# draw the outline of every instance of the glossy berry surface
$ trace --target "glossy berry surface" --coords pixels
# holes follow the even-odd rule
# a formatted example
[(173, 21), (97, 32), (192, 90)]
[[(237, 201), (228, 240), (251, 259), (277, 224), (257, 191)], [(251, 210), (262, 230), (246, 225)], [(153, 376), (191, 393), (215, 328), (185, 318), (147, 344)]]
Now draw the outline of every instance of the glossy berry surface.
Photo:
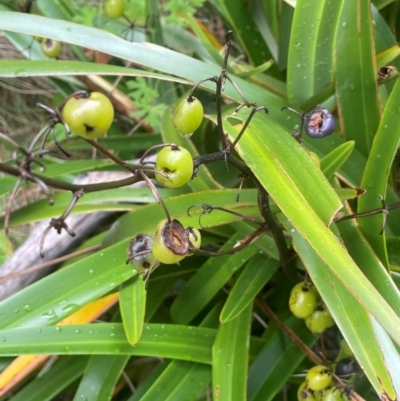
[(317, 106), (311, 113), (306, 116), (304, 127), (307, 134), (308, 135), (313, 138), (322, 138), (331, 134), (334, 132), (336, 125), (335, 121), (332, 115), (328, 109)]
[(346, 401), (350, 400), (350, 399), (345, 392), (341, 389), (337, 387), (331, 387), (323, 392), (322, 394), (321, 401)]
[(344, 339), (343, 338), (340, 342), (340, 347), (344, 354), (345, 355), (349, 357), (354, 357), (354, 355), (346, 340)]
[(326, 389), (332, 382), (332, 375), (330, 370), (326, 366), (320, 365), (316, 365), (309, 370), (306, 375), (306, 382), (308, 388), (314, 391), (320, 391)]
[(51, 39), (42, 39), (41, 42), (41, 48), (44, 54), (49, 57), (51, 58), (55, 58), (60, 55), (61, 49), (61, 43), (58, 41)]
[(306, 318), (313, 313), (317, 306), (317, 294), (315, 288), (311, 283), (300, 282), (292, 289), (289, 300), (289, 307), (294, 316), (301, 318)]
[(300, 401), (317, 401), (317, 398), (313, 391), (308, 388), (307, 383), (308, 382), (303, 382), (299, 387), (297, 393), (297, 400)]
[(130, 241), (127, 250), (127, 254), (128, 258), (127, 262), (144, 278), (145, 278), (149, 269), (156, 263), (156, 259), (152, 251), (154, 238), (153, 236), (145, 233), (140, 233), (134, 238)]
[(201, 234), (199, 230), (195, 228), (191, 227), (189, 227), (186, 229), (187, 237), (188, 235), (189, 246), (194, 248), (199, 249), (201, 245)]
[(165, 264), (174, 264), (179, 262), (187, 255), (189, 247), (188, 235), (182, 225), (178, 220), (172, 220), (171, 222), (163, 221), (158, 224), (155, 235), (153, 245), (153, 253), (156, 259)]
[(359, 367), (357, 362), (354, 358), (346, 357), (348, 358), (343, 358), (337, 362), (337, 364), (335, 368), (335, 373), (337, 376), (344, 377), (348, 377), (354, 374), (358, 371), (358, 367)]
[(308, 328), (312, 333), (319, 334), (323, 333), (327, 328), (332, 327), (335, 323), (332, 317), (328, 311), (324, 309), (322, 310), (317, 309), (309, 316), (305, 319), (305, 323)]
[(113, 122), (114, 114), (114, 109), (109, 99), (103, 94), (99, 92), (93, 92), (87, 97), (78, 95), (71, 98), (67, 101), (62, 110), (62, 116), (65, 122), (69, 127), (72, 132), (87, 139), (94, 139), (103, 135), (109, 128)]
[(105, 7), (105, 12), (108, 17), (113, 19), (117, 19), (121, 17), (124, 13), (125, 8), (123, 0), (106, 0)]
[(167, 146), (162, 149), (156, 158), (155, 171), (163, 174), (156, 174), (156, 179), (164, 185), (170, 188), (178, 188), (186, 184), (191, 179), (193, 172), (193, 159), (189, 152), (184, 148), (176, 146)]
[(192, 96), (184, 99), (179, 103), (174, 113), (172, 121), (179, 134), (186, 137), (190, 137), (193, 133), (200, 125), (203, 119), (204, 112), (203, 111), (203, 107), (200, 101), (196, 98)]

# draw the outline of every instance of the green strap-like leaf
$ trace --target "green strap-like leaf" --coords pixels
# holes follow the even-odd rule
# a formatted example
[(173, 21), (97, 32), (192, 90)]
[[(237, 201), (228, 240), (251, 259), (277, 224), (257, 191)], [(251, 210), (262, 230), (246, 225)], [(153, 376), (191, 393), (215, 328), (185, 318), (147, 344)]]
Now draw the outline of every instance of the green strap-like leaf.
[(366, 1), (344, 1), (339, 23), (339, 28), (337, 32), (335, 57), (336, 87), (336, 94), (342, 131), (346, 139), (355, 141), (355, 146), (364, 156), (368, 155), (375, 134), (379, 124), (380, 116), (380, 108), (378, 96), (374, 49), (373, 42), (370, 3)]
[[(400, 137), (400, 113), (399, 109), (400, 99), (400, 80), (397, 80), (394, 88), (387, 102), (379, 127), (372, 145), (371, 151), (364, 171), (361, 186), (368, 191), (359, 199), (357, 212), (361, 213), (381, 207), (379, 196), (385, 196), (386, 192), (390, 169), (398, 149)], [(379, 257), (386, 266), (388, 265), (384, 235), (380, 235), (383, 215), (379, 214), (372, 216), (358, 219), (359, 225), (361, 230)]]
[[(223, 256), (216, 258), (209, 258), (208, 260), (185, 285), (185, 286), (175, 299), (171, 309), (171, 314), (175, 322), (182, 324), (188, 324), (212, 299), (216, 295), (229, 279), (257, 250), (256, 246), (252, 245), (235, 254)], [(243, 238), (243, 234), (240, 232), (230, 238), (219, 251), (223, 251), (229, 249), (235, 246), (236, 242)]]
[(136, 276), (125, 282), (121, 285), (119, 304), (125, 331), (129, 344), (135, 345), (140, 339), (143, 329), (146, 304), (146, 292), (145, 283), (139, 275)]
[(280, 266), (278, 261), (268, 258), (262, 253), (256, 253), (249, 261), (241, 273), (238, 279), (230, 292), (227, 300), (221, 313), (220, 319), (222, 323), (224, 323), (233, 319), (245, 308), (251, 303), (259, 292), (265, 285)]
[(0, 355), (5, 356), (25, 354), (74, 354), (135, 355), (161, 357), (186, 360), (211, 364), (211, 349), (216, 333), (215, 329), (163, 324), (145, 324), (142, 336), (138, 344), (133, 346), (127, 341), (124, 329), (122, 324), (106, 323), (98, 324), (92, 324), (34, 328), (22, 328), (0, 331), (0, 338), (1, 342)]
[[(249, 370), (248, 385), (248, 401), (267, 401), (272, 400), (296, 369), (299, 364), (305, 357), (304, 353), (289, 337), (285, 335), (275, 326), (271, 324), (268, 329), (266, 337), (266, 344), (258, 354), (252, 363)], [(284, 320), (284, 324), (296, 333), (307, 346), (311, 347), (318, 338), (308, 330), (303, 321), (293, 316)]]
[(333, 53), (336, 31), (338, 28), (338, 22), (343, 0), (320, 0), (316, 2), (313, 0), (297, 0), (294, 15), (290, 40), (288, 64), (288, 78), (287, 83), (289, 100), (294, 104), (302, 103), (324, 89), (329, 85), (333, 84)]
[(221, 323), (218, 329), (215, 341), (212, 348), (212, 371), (213, 399), (216, 401), (241, 401), (246, 399), (247, 371), (248, 367), (248, 353), (250, 333), (250, 325), (252, 314), (252, 304), (248, 304), (242, 312), (233, 319), (225, 323)]
[(76, 391), (73, 401), (80, 401), (85, 400), (96, 401), (111, 400), (115, 387), (117, 381), (130, 357), (129, 355), (95, 355), (90, 358), (78, 388)]
[(87, 362), (89, 358), (86, 356), (72, 356), (58, 360), (48, 371), (41, 376), (34, 379), (16, 394), (12, 394), (12, 399), (18, 401), (51, 401), (53, 400), (78, 378), (82, 375)]

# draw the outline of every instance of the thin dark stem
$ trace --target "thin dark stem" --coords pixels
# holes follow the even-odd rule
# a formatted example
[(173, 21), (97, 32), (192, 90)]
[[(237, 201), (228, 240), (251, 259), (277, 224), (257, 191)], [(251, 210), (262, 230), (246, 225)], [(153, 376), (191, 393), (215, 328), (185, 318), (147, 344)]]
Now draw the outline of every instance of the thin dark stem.
[(136, 174), (136, 168), (131, 166), (113, 154), (101, 145), (96, 142), (96, 141), (89, 139), (84, 139), (95, 148), (115, 162), (121, 166), (134, 174)]
[[(100, 183), (96, 184), (80, 185), (70, 183), (40, 175), (31, 173), (31, 177), (25, 177), (29, 181), (35, 182), (34, 177), (39, 179), (47, 185), (53, 188), (70, 191), (74, 192), (80, 189), (83, 189), (85, 193), (97, 192), (97, 191), (113, 189), (122, 187), (130, 185), (143, 180), (139, 175), (129, 177), (121, 180)], [(10, 166), (4, 163), (0, 163), (0, 171), (4, 172), (4, 173), (18, 177), (20, 176), (20, 171), (18, 168)]]
[(191, 253), (205, 256), (214, 257), (229, 255), (237, 253), (244, 249), (250, 245), (257, 240), (267, 232), (270, 230), (264, 226), (259, 228), (255, 231), (250, 234), (237, 243), (233, 248), (223, 251), (219, 251), (213, 252), (202, 249), (196, 248), (190, 248), (189, 251)]
[(223, 149), (227, 149), (228, 147), (227, 139), (225, 134), (224, 134), (222, 118), (222, 89), (223, 81), (224, 77), (222, 72), (218, 79), (216, 85), (216, 100), (217, 122), (217, 126), (221, 144), (222, 148)]
[[(237, 216), (252, 223), (253, 223), (262, 227), (265, 227), (265, 223), (258, 220), (252, 217), (248, 216), (245, 215), (223, 207), (214, 206), (206, 204), (197, 204), (199, 205), (194, 205), (189, 208), (187, 212), (187, 213), (190, 217), (190, 212), (194, 207), (198, 206), (202, 207), (203, 211), (200, 213), (200, 217), (203, 215), (207, 214), (211, 214), (212, 211), (215, 210), (223, 211), (230, 214)], [(200, 225), (201, 227), (201, 223), (199, 221)]]
[(216, 76), (212, 76), (214, 77), (209, 77), (201, 80), (197, 82), (196, 83), (191, 89), (188, 96), (189, 99), (192, 98), (194, 90), (197, 89), (198, 86), (205, 82), (210, 81), (216, 83), (218, 81), (218, 77)]
[(138, 169), (138, 172), (146, 183), (152, 192), (154, 197), (156, 200), (156, 202), (161, 204), (167, 217), (168, 222), (171, 222), (171, 217), (167, 208), (162, 198), (157, 189), (150, 179), (145, 174), (142, 169)]
[(239, 111), (242, 107), (248, 106), (246, 107), (253, 107), (252, 111), (251, 112), (247, 118), (245, 123), (241, 129), (240, 133), (238, 135), (232, 144), (231, 146), (232, 150), (236, 145), (246, 130), (248, 126), (254, 115), (258, 112), (262, 110), (267, 114), (268, 113), (268, 109), (264, 106), (259, 107), (255, 104), (244, 104), (239, 106), (235, 111)]

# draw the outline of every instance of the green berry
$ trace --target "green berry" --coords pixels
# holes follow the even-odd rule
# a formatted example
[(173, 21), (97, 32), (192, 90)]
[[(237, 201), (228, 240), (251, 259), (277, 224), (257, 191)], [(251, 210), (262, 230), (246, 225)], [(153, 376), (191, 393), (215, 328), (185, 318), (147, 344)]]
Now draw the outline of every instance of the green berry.
[(110, 100), (103, 94), (99, 92), (92, 92), (90, 95), (86, 96), (79, 95), (72, 97), (67, 101), (62, 110), (62, 116), (65, 122), (69, 127), (72, 132), (87, 139), (94, 139), (103, 135), (109, 128), (113, 122), (114, 114), (114, 109)]
[(349, 357), (354, 357), (354, 353), (353, 353), (346, 340), (344, 339), (343, 338), (340, 342), (340, 346), (342, 351), (343, 351), (344, 355), (348, 356)]
[(117, 19), (121, 17), (124, 13), (125, 8), (123, 0), (106, 0), (105, 7), (105, 12), (108, 17), (113, 19)]
[(154, 257), (162, 263), (167, 264), (175, 264), (182, 260), (188, 254), (189, 244), (188, 235), (180, 222), (175, 219), (171, 221), (162, 221), (158, 224), (155, 235), (153, 245), (153, 251)]
[(322, 394), (321, 401), (349, 401), (350, 399), (346, 393), (341, 389), (337, 387), (331, 387), (323, 392)]
[(172, 121), (179, 134), (185, 137), (190, 137), (193, 133), (200, 125), (202, 121), (204, 112), (201, 102), (195, 97), (191, 96), (182, 100), (178, 105), (174, 113)]
[(326, 389), (332, 382), (332, 375), (330, 370), (326, 366), (320, 365), (316, 365), (307, 372), (306, 379), (307, 387), (314, 391), (320, 391)]
[(58, 41), (51, 39), (42, 39), (41, 44), (41, 48), (43, 52), (46, 56), (51, 58), (55, 58), (60, 54), (61, 50), (61, 43)]
[(162, 149), (156, 158), (155, 171), (157, 180), (164, 185), (170, 188), (178, 188), (186, 184), (191, 178), (193, 174), (193, 159), (189, 152), (184, 148), (176, 146), (167, 146)]
[(189, 242), (192, 247), (199, 249), (201, 245), (201, 235), (199, 230), (195, 228), (191, 227), (188, 227), (186, 230), (188, 237)]
[(294, 316), (301, 318), (306, 318), (312, 314), (316, 308), (317, 304), (317, 293), (314, 286), (310, 283), (301, 282), (297, 284), (292, 290), (289, 300), (289, 307)]
[(332, 317), (329, 312), (325, 309), (319, 309), (316, 310), (309, 316), (305, 319), (305, 323), (308, 328), (312, 333), (319, 334), (323, 333), (327, 328), (332, 327), (335, 323)]
[[(191, 227), (188, 227), (186, 230), (187, 236), (188, 234), (189, 246), (190, 246), (194, 248), (199, 249), (201, 245), (201, 234), (199, 230), (195, 228)], [(193, 253), (189, 253), (188, 256), (193, 256)]]
[(317, 399), (313, 391), (308, 388), (307, 383), (308, 382), (303, 382), (299, 387), (297, 393), (297, 397), (298, 401), (317, 401)]
[(154, 238), (153, 236), (145, 233), (140, 233), (134, 238), (130, 241), (127, 250), (127, 254), (128, 258), (127, 262), (145, 279), (148, 273), (150, 268), (155, 265), (157, 261), (152, 251)]

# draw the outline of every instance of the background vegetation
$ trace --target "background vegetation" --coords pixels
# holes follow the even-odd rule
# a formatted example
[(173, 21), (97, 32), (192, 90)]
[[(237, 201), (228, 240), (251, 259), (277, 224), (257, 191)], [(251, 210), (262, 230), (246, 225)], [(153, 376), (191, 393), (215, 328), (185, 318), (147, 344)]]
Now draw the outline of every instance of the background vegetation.
[[(118, 114), (110, 131), (98, 142), (125, 160), (136, 160), (152, 145), (170, 141), (187, 148), (193, 157), (219, 151), (214, 82), (203, 83), (196, 92), (204, 106), (207, 117), (191, 139), (179, 137), (171, 123), (171, 112), (196, 81), (220, 74), (226, 30), (233, 29), (234, 47), (228, 65), (229, 75), (249, 101), (268, 108), (269, 115), (258, 113), (234, 150), (269, 194), (271, 210), (284, 229), (286, 247), (278, 249), (270, 232), (237, 254), (220, 257), (191, 256), (178, 265), (160, 266), (151, 277), (148, 290), (126, 261), (127, 242), (139, 232), (152, 232), (165, 213), (147, 188), (118, 188), (85, 194), (71, 214), (114, 211), (108, 225), (81, 244), (81, 250), (98, 245), (96, 253), (64, 261), (55, 272), (0, 302), (1, 399), (42, 400), (66, 399), (83, 400), (294, 400), (305, 371), (318, 362), (330, 363), (344, 355), (339, 343), (344, 337), (362, 368), (352, 398), (397, 400), (400, 389), (400, 333), (399, 258), (400, 240), (400, 211), (393, 206), (381, 235), (384, 212), (335, 224), (335, 214), (364, 213), (381, 207), (380, 195), (391, 205), (398, 203), (396, 156), (400, 132), (400, 83), (396, 81), (398, 4), (395, 0), (353, 2), (344, 0), (186, 1), (126, 0), (126, 14), (132, 25), (124, 19), (112, 20), (105, 15), (102, 1), (38, 0), (28, 6), (21, 0), (0, 3), (0, 31), (18, 52), (19, 60), (10, 60), (10, 46), (0, 62), (2, 132), (26, 147), (46, 121), (45, 112), (34, 107), (37, 101), (57, 107), (66, 96), (83, 87), (108, 93)], [(188, 217), (186, 210), (202, 201), (250, 216), (259, 216), (257, 192), (251, 180), (246, 180), (238, 202), (239, 171), (221, 161), (201, 166), (197, 177), (180, 190), (161, 190), (170, 213), (182, 223), (200, 228), (198, 209)], [(66, 138), (61, 126), (55, 133), (71, 156), (70, 160), (57, 151), (42, 159), (47, 171), (35, 173), (69, 183), (81, 172), (122, 170), (99, 153), (95, 154), (83, 139)], [(319, 337), (310, 333), (303, 321), (292, 316), (288, 307), (289, 291), (307, 272), (337, 324)], [(254, 230), (255, 225), (235, 215), (216, 211), (202, 217), (203, 249), (226, 250)], [(300, 124), (299, 117), (280, 108), (289, 106), (301, 112), (318, 103), (334, 112), (338, 127), (332, 135), (316, 141), (303, 135), (304, 148), (290, 135)], [(10, 222), (14, 242), (21, 239), (14, 226), (60, 217), (70, 201), (70, 194), (54, 191), (55, 207), (36, 194), (33, 202), (19, 209), (14, 202)], [(227, 82), (224, 89), (223, 124), (232, 141), (237, 134), (234, 125), (245, 121), (250, 109), (233, 112), (242, 100), (234, 87)], [(58, 61), (45, 57), (33, 35), (64, 42)], [(13, 173), (12, 146), (5, 141), (1, 171)], [(0, 180), (1, 196), (6, 199), (18, 178), (7, 173)], [(44, 374), (36, 376), (47, 355), (60, 355)], [(1, 242), (5, 260), (12, 252), (13, 242), (4, 237)], [(389, 76), (378, 75), (379, 67), (394, 66)], [(322, 161), (319, 168), (305, 150), (315, 152)]]

